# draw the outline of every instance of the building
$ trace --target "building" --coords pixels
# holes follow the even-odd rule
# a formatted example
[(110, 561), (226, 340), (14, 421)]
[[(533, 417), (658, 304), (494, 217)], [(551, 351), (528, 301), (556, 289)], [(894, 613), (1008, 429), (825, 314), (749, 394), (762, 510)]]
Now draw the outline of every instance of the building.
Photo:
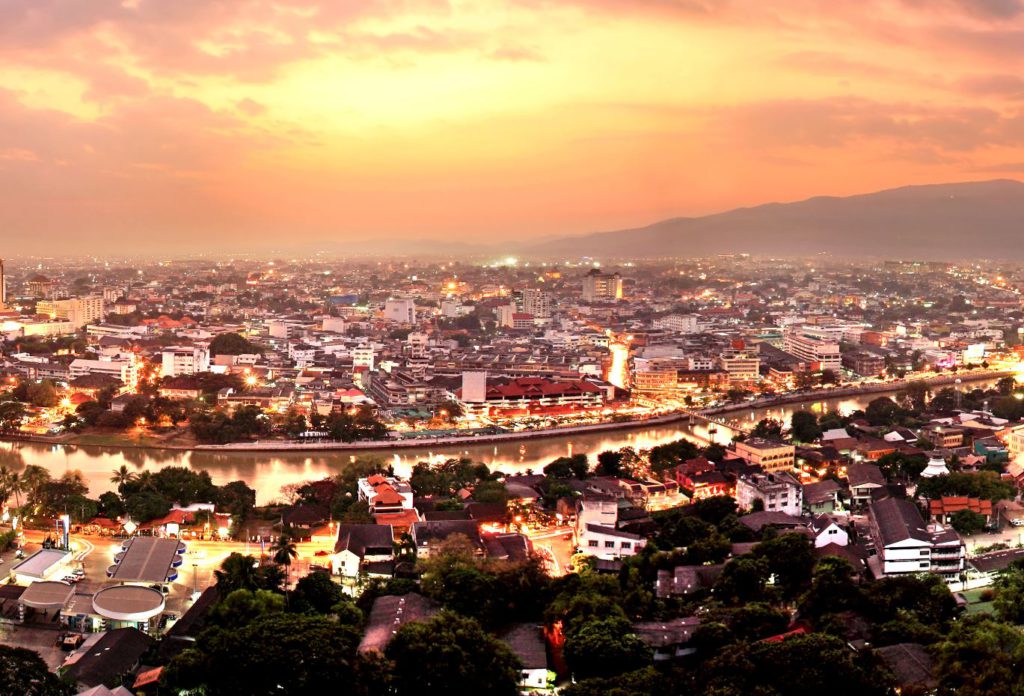
[(613, 560), (637, 554), (646, 544), (646, 538), (642, 536), (611, 527), (591, 523), (583, 524), (582, 533), (578, 540), (580, 552), (606, 560)]
[[(485, 414), (492, 412), (527, 412), (564, 409), (574, 409), (578, 410), (599, 408), (604, 404), (605, 390), (586, 380), (555, 380), (538, 377), (524, 377), (488, 383), (484, 401), (469, 401), (463, 398), (463, 388), (456, 390), (455, 396), (466, 413)], [(474, 392), (471, 397), (478, 398), (479, 394)]]
[(760, 438), (748, 438), (747, 440), (736, 442), (734, 446), (736, 454), (752, 465), (760, 466), (765, 472), (770, 472), (793, 469), (795, 465), (795, 445), (777, 442)]
[(623, 298), (623, 288), (622, 279), (619, 273), (607, 274), (598, 269), (592, 269), (582, 280), (582, 299), (587, 302), (615, 301)]
[(156, 643), (153, 638), (140, 631), (129, 628), (108, 631), (92, 646), (75, 654), (65, 665), (63, 676), (80, 690), (84, 690), (101, 685), (116, 686), (123, 678), (137, 670), (144, 655)]
[(136, 384), (138, 377), (138, 364), (134, 354), (129, 354), (122, 359), (104, 359), (96, 360), (77, 358), (71, 362), (69, 375), (71, 379), (91, 375), (106, 375), (119, 380), (122, 384), (130, 386)]
[(210, 368), (210, 354), (206, 348), (199, 346), (177, 346), (165, 348), (162, 352), (161, 377), (176, 377), (184, 375), (191, 375), (203, 372), (208, 372)]
[(522, 309), (523, 313), (532, 315), (539, 318), (549, 318), (552, 313), (553, 302), (551, 295), (543, 290), (529, 288), (522, 291)]
[(869, 504), (876, 492), (886, 487), (886, 479), (878, 466), (870, 463), (852, 462), (847, 467), (847, 479), (850, 492), (852, 507), (859, 508)]
[(773, 473), (757, 473), (742, 475), (737, 479), (735, 490), (737, 503), (740, 510), (751, 510), (757, 500), (762, 501), (764, 512), (781, 512), (796, 518), (802, 514), (803, 500), (803, 489), (798, 479), (788, 472), (780, 471)]
[(520, 681), (519, 685), (522, 693), (529, 693), (535, 690), (544, 690), (548, 688), (548, 681), (549, 675), (547, 663), (547, 654), (542, 625), (520, 623), (515, 625), (498, 636), (518, 658), (521, 666)]
[(873, 377), (884, 373), (886, 367), (884, 358), (878, 355), (862, 351), (857, 351), (842, 354), (842, 363), (843, 367), (862, 377)]
[(869, 564), (878, 576), (900, 575), (930, 572), (941, 575), (948, 581), (956, 581), (966, 567), (966, 552), (964, 543), (954, 530), (938, 524), (926, 525), (919, 510), (913, 502), (905, 499), (885, 498), (869, 505), (869, 523), (876, 554), (875, 559), (869, 559)]
[(384, 320), (406, 324), (411, 324), (415, 323), (415, 304), (413, 299), (388, 299), (385, 304), (384, 309)]
[(361, 573), (385, 577), (392, 575), (394, 556), (394, 541), (392, 529), (389, 525), (365, 524), (340, 524), (338, 528), (338, 534), (334, 552), (331, 558), (332, 573), (351, 579), (358, 578)]
[(407, 623), (415, 621), (427, 621), (442, 610), (437, 603), (415, 592), (411, 592), (404, 595), (383, 595), (375, 599), (366, 622), (364, 635), (357, 651), (361, 653), (374, 652), (382, 653), (399, 628)]
[(837, 371), (842, 367), (842, 359), (838, 342), (806, 334), (801, 327), (789, 327), (784, 336), (784, 350), (809, 364), (812, 371), (830, 370)]
[(357, 492), (358, 500), (365, 502), (372, 514), (399, 513), (413, 508), (413, 492), (410, 483), (379, 474), (374, 474), (366, 478), (359, 479), (357, 483)]
[(719, 357), (719, 365), (729, 376), (729, 381), (741, 383), (758, 381), (760, 377), (760, 359), (758, 355), (739, 350), (731, 350), (722, 353)]
[(102, 296), (84, 296), (86, 297), (55, 300), (42, 300), (37, 303), (36, 310), (37, 314), (45, 315), (53, 319), (60, 319), (68, 321), (79, 329), (91, 323), (97, 323), (103, 320), (104, 312), (104, 301)]
[(186, 544), (175, 538), (163, 538), (136, 536), (122, 542), (122, 551), (115, 555), (115, 563), (107, 569), (106, 574), (113, 581), (123, 583), (142, 583), (154, 585), (163, 585), (171, 583), (178, 577), (177, 568), (182, 565)]
[(920, 430), (921, 437), (929, 441), (937, 448), (948, 449), (959, 447), (964, 445), (965, 433), (963, 429), (953, 426), (948, 426), (940, 424), (929, 424)]
[(441, 546), (445, 541), (453, 536), (458, 536), (466, 538), (477, 552), (482, 555), (485, 547), (479, 529), (478, 523), (473, 520), (457, 519), (455, 520), (441, 520), (423, 521), (414, 523), (410, 530), (410, 536), (415, 544), (418, 557), (429, 557), (439, 550)]
[(698, 330), (698, 319), (697, 315), (689, 314), (683, 315), (675, 314), (671, 314), (654, 320), (653, 325), (654, 329), (659, 329), (686, 334), (696, 333)]
[(953, 515), (962, 510), (969, 510), (977, 514), (984, 516), (986, 525), (992, 525), (994, 521), (992, 500), (960, 496), (945, 496), (938, 499), (928, 501), (930, 514), (933, 520), (941, 524), (950, 524)]

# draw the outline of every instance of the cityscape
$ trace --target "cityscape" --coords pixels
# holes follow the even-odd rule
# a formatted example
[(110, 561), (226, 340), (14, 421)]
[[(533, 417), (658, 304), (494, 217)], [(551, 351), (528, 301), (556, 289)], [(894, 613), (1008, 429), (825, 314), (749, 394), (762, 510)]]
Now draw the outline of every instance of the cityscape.
[[(711, 637), (738, 651), (799, 641), (825, 651), (838, 635), (863, 647), (836, 646), (843, 677), (866, 691), (939, 684), (935, 642), (969, 614), (1008, 622), (1021, 548), (1024, 419), (1024, 267), (1011, 264), (882, 261), (877, 262), (765, 258), (734, 254), (698, 259), (599, 261), (344, 259), (21, 260), (4, 262), (0, 493), (5, 499), (5, 645), (32, 646), (62, 679), (86, 691), (131, 683), (136, 692), (238, 692), (217, 661), (239, 659), (237, 650), (211, 642), (224, 629), (293, 631), (296, 651), (306, 650), (307, 631), (345, 631), (355, 666), (373, 654), (396, 664), (387, 683), (357, 687), (403, 691), (403, 677), (420, 686), (425, 643), (403, 658), (392, 641), (450, 630), (460, 659), (497, 661), (480, 683), (509, 673), (509, 691), (575, 693), (639, 679), (635, 692), (656, 692), (697, 659)], [(246, 653), (286, 670), (305, 689), (320, 679), (276, 651)], [(860, 597), (899, 601), (881, 615), (856, 607)], [(253, 664), (245, 688), (259, 694), (264, 674)], [(693, 688), (711, 688), (713, 673), (697, 672)], [(824, 626), (862, 612), (864, 625)]]
[(778, 0), (201, 0), (6, 0), (0, 17), (0, 696), (459, 696), (1019, 696), (1024, 687), (1024, 0)]

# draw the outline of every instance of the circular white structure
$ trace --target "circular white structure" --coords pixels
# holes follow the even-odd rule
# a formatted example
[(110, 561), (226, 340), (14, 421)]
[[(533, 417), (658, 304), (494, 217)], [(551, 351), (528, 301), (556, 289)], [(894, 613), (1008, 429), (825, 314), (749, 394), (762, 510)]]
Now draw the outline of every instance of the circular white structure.
[(97, 614), (106, 618), (119, 621), (141, 622), (146, 621), (162, 612), (165, 606), (165, 598), (160, 591), (145, 586), (133, 585), (119, 585), (105, 588), (95, 594), (92, 602), (93, 608)]

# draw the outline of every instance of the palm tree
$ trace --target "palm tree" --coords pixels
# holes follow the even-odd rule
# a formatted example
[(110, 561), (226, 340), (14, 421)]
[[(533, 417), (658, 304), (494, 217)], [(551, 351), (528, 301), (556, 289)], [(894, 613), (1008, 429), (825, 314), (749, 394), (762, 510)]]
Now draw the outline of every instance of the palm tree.
[(256, 567), (257, 563), (252, 556), (243, 555), (236, 552), (229, 555), (222, 563), (219, 569), (214, 571), (218, 587), (221, 592), (221, 596), (225, 596), (235, 590), (241, 589), (254, 590), (259, 588)]
[(290, 567), (292, 563), (298, 556), (298, 550), (293, 538), (286, 532), (280, 536), (271, 548), (274, 562), (286, 566), (288, 578), (290, 581)]
[(133, 480), (140, 485), (140, 489), (143, 490), (149, 489), (155, 492), (156, 488), (154, 478), (152, 472), (147, 470), (138, 475)]
[(111, 482), (117, 485), (119, 493), (121, 492), (124, 486), (137, 478), (135, 474), (128, 469), (126, 465), (122, 464), (119, 468), (114, 470), (110, 479)]
[(38, 465), (30, 465), (25, 467), (21, 474), (22, 490), (26, 495), (29, 501), (34, 500), (38, 491), (42, 485), (50, 480), (51, 476), (48, 470)]

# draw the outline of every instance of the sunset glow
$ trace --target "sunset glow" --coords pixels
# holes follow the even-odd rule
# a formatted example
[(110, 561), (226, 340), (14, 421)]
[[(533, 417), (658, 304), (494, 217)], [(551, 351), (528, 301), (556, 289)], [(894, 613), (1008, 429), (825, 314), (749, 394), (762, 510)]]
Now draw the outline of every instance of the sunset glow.
[(1022, 115), (1024, 16), (1017, 0), (872, 0), (856, 3), (792, 0), (777, 3), (707, 0), (535, 0), (369, 0), (365, 2), (96, 0), (71, 11), (57, 0), (13, 0), (0, 6), (0, 181), (3, 229), (21, 234), (14, 251), (55, 251), (42, 233), (76, 251), (83, 235), (96, 234), (109, 250), (143, 234), (152, 250), (180, 250), (198, 242), (222, 250), (243, 239), (272, 248), (271, 234), (285, 234), (291, 243), (356, 240), (369, 236), (470, 240), (582, 233), (769, 201), (862, 192), (894, 185), (1017, 176), (1024, 167)]

